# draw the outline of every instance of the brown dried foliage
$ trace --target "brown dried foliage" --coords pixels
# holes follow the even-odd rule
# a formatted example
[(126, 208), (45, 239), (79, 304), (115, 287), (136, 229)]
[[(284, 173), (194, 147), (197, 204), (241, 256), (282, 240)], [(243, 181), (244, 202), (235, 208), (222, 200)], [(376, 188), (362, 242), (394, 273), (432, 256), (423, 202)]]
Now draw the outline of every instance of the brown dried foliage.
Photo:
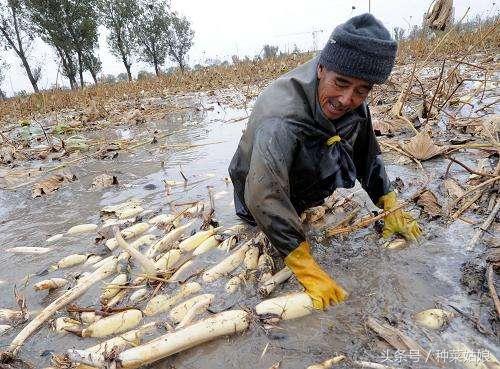
[(35, 114), (44, 114), (65, 109), (79, 109), (84, 110), (94, 106), (102, 106), (110, 103), (129, 100), (146, 96), (164, 96), (182, 92), (203, 91), (233, 87), (237, 88), (252, 85), (261, 85), (285, 73), (310, 59), (313, 55), (310, 53), (296, 54), (276, 58), (266, 59), (258, 61), (247, 61), (239, 62), (234, 65), (209, 67), (194, 71), (174, 73), (132, 82), (121, 82), (114, 84), (99, 84), (76, 90), (56, 90), (0, 101), (0, 122), (31, 117)]
[[(27, 96), (8, 99), (0, 102), (0, 123), (35, 117), (38, 114), (42, 115), (51, 112), (69, 109), (83, 110), (91, 106), (101, 107), (116, 102), (129, 100), (146, 96), (162, 96), (174, 94), (179, 92), (204, 91), (225, 88), (239, 88), (251, 85), (263, 85), (310, 59), (314, 55), (311, 53), (285, 55), (280, 57), (254, 61), (243, 61), (232, 65), (207, 67), (196, 71), (180, 72), (132, 82), (121, 82), (114, 84), (100, 84), (76, 90), (53, 90)], [(482, 24), (475, 29), (461, 29), (455, 30), (448, 35), (446, 42), (442, 43), (432, 58), (439, 61), (444, 57), (451, 57), (458, 58), (469, 52), (464, 45), (473, 45), (491, 30), (491, 27), (499, 23), (497, 18)], [(440, 42), (441, 37), (439, 33), (432, 35), (422, 35), (415, 39), (401, 41), (398, 48), (397, 64), (402, 64), (418, 59), (425, 58), (431, 49)], [(493, 50), (498, 50), (500, 43), (500, 30), (497, 26), (481, 44), (482, 51)]]

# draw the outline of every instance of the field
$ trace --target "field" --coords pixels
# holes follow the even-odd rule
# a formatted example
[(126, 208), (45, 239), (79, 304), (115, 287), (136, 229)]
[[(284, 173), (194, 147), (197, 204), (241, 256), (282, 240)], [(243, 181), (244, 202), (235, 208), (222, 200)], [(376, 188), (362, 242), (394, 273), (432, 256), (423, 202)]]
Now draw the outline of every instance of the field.
[[(58, 90), (0, 101), (1, 138), (0, 157), (0, 232), (2, 236), (0, 259), (0, 308), (15, 310), (18, 314), (8, 319), (4, 310), (0, 316), (0, 350), (12, 349), (12, 341), (37, 314), (80, 283), (99, 260), (116, 255), (120, 260), (111, 275), (90, 285), (83, 295), (58, 308), (16, 351), (18, 360), (5, 360), (5, 367), (71, 367), (76, 357), (67, 355), (69, 349), (85, 349), (119, 333), (115, 329), (107, 338), (81, 337), (89, 325), (82, 318), (84, 312), (104, 317), (128, 310), (141, 311), (140, 324), (155, 322), (142, 343), (164, 334), (178, 334), (193, 321), (208, 319), (226, 310), (242, 310), (246, 320), (241, 332), (205, 343), (160, 360), (152, 368), (304, 368), (336, 356), (339, 363), (333, 367), (406, 368), (497, 368), (500, 302), (498, 296), (500, 256), (498, 238), (500, 164), (499, 160), (498, 57), (500, 37), (497, 18), (472, 27), (461, 27), (435, 35), (422, 35), (400, 42), (397, 64), (388, 82), (374, 88), (369, 97), (373, 121), (390, 178), (400, 195), (401, 204), (419, 221), (424, 235), (416, 242), (381, 238), (378, 210), (359, 187), (337, 190), (323, 207), (311, 210), (302, 216), (317, 260), (351, 294), (346, 302), (322, 312), (308, 311), (299, 319), (283, 320), (284, 315), (256, 314), (255, 305), (268, 298), (302, 290), (293, 276), (265, 297), (262, 292), (264, 274), (280, 272), (282, 261), (259, 230), (242, 224), (234, 214), (233, 189), (226, 171), (258, 94), (274, 79), (313, 57), (310, 53), (282, 55), (278, 58), (241, 62), (132, 82), (89, 86), (79, 90)], [(187, 225), (178, 241), (214, 226), (221, 226), (205, 253), (196, 255), (174, 242), (168, 246), (180, 253), (158, 276), (148, 275), (141, 257), (124, 255), (119, 246), (110, 247), (115, 236), (114, 224), (127, 240), (155, 262), (167, 249), (151, 254), (149, 250), (171, 231)], [(199, 293), (211, 295), (191, 309), (181, 329), (168, 311), (147, 315), (149, 301), (159, 295), (174, 296), (186, 283), (200, 283)], [(204, 273), (229, 255), (219, 244), (235, 239), (231, 254), (249, 247), (272, 260), (268, 269), (241, 263), (215, 281), (208, 281)], [(63, 278), (66, 284), (50, 291), (35, 291), (34, 284), (50, 278)], [(435, 329), (422, 323), (417, 313), (437, 307), (442, 318), (431, 317)], [(115, 366), (119, 353), (138, 344), (111, 348), (101, 358)], [(118, 296), (112, 305), (102, 294), (111, 288)], [(64, 318), (74, 319), (73, 325), (60, 328)], [(140, 299), (131, 298), (136, 289), (145, 291)], [(165, 214), (162, 221), (153, 220), (159, 214)], [(171, 279), (182, 266), (182, 273)]]

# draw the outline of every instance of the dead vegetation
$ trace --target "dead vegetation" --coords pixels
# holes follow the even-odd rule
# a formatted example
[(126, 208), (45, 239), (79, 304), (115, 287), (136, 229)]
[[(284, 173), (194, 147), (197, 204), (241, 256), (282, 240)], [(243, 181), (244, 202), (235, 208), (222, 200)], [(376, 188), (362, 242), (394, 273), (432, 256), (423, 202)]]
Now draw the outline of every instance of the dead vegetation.
[(87, 120), (91, 121), (108, 116), (112, 106), (118, 102), (151, 97), (166, 97), (178, 93), (194, 91), (203, 91), (228, 88), (239, 88), (251, 85), (261, 85), (303, 63), (311, 58), (310, 52), (302, 54), (293, 54), (278, 58), (274, 58), (257, 61), (243, 61), (231, 66), (216, 66), (183, 73), (179, 72), (163, 75), (158, 78), (151, 78), (143, 79), (132, 82), (121, 82), (113, 84), (100, 84), (76, 90), (61, 90), (49, 91), (30, 95), (26, 97), (13, 98), (5, 101), (0, 101), (0, 122), (22, 119), (28, 119), (37, 114), (41, 115), (66, 109), (74, 109), (87, 113)]
[[(492, 297), (485, 314), (491, 314), (493, 322), (498, 320), (499, 303), (495, 285), (495, 276), (500, 262), (498, 242), (488, 242), (489, 228), (497, 229), (497, 216), (500, 205), (498, 184), (500, 179), (499, 151), (500, 147), (498, 116), (496, 112), (498, 83), (494, 77), (498, 64), (496, 53), (499, 37), (496, 21), (468, 31), (457, 29), (433, 37), (404, 41), (399, 48), (399, 62), (389, 82), (374, 89), (370, 97), (374, 126), (388, 163), (403, 165), (412, 175), (417, 173), (418, 179), (408, 178), (398, 179), (402, 200), (398, 209), (410, 206), (421, 224), (440, 223), (443, 227), (455, 221), (474, 225), (475, 229), (463, 250), (476, 253), (482, 239), (488, 249), (484, 259), (477, 258), (477, 267), (463, 262), (461, 282), (469, 294), (487, 293)], [(163, 99), (180, 92), (235, 88), (242, 91), (245, 98), (251, 99), (272, 79), (310, 58), (305, 54), (255, 62), (241, 63), (231, 67), (216, 67), (194, 72), (170, 75), (157, 79), (112, 85), (99, 85), (81, 90), (44, 93), (10, 101), (12, 105), (0, 105), (4, 122), (17, 127), (20, 119), (23, 124), (36, 125), (41, 115), (56, 114), (49, 124), (44, 123), (37, 139), (44, 147), (34, 147), (34, 139), (18, 141), (9, 129), (2, 134), (6, 144), (0, 154), (4, 164), (10, 171), (19, 170), (16, 186), (27, 185), (27, 174), (15, 167), (29, 160), (47, 161), (51, 158), (68, 159), (40, 174), (49, 174), (86, 158), (102, 159), (113, 156), (122, 150), (136, 148), (149, 143), (156, 143), (161, 136), (158, 132), (141, 141), (112, 141), (88, 140), (78, 136), (109, 124), (144, 125), (152, 119), (159, 119), (181, 107), (169, 104), (148, 103), (147, 99), (158, 97)], [(374, 215), (350, 197), (332, 198), (321, 207), (310, 209), (304, 216), (304, 221), (317, 224), (325, 230), (323, 234), (328, 237), (343, 237), (378, 223), (388, 212)], [(414, 328), (407, 322), (401, 321), (397, 328), (369, 317), (366, 325), (396, 350), (417, 351), (431, 359), (423, 347), (406, 333)], [(38, 182), (36, 195), (42, 195), (54, 191), (61, 184), (71, 179), (54, 173), (53, 180)], [(167, 279), (149, 276), (151, 280), (160, 283), (148, 286), (156, 295), (162, 288)], [(322, 221), (336, 217), (334, 224), (324, 227)], [(212, 217), (214, 211), (208, 211), (208, 218)], [(406, 243), (403, 247), (417, 247)], [(200, 276), (198, 271), (191, 276)], [(123, 287), (126, 293), (133, 292)], [(436, 357), (435, 364), (441, 364)], [(167, 186), (179, 185), (174, 182)]]
[[(94, 107), (90, 120), (109, 115), (110, 106), (119, 102), (150, 97), (162, 97), (181, 92), (210, 90), (255, 85), (260, 86), (296, 67), (311, 58), (312, 53), (301, 53), (254, 61), (242, 61), (232, 65), (207, 67), (196, 71), (180, 72), (164, 75), (159, 78), (150, 78), (129, 82), (123, 82), (112, 84), (100, 84), (76, 90), (56, 90), (0, 101), (0, 122), (6, 123), (26, 119), (67, 109), (85, 111), (90, 107)], [(497, 17), (474, 26), (453, 28), (450, 33), (435, 33), (429, 34), (424, 30), (410, 39), (400, 41), (397, 63), (401, 65), (411, 61), (425, 58), (432, 49), (436, 48), (432, 61), (444, 57), (458, 60), (464, 57), (471, 56), (471, 52), (480, 51), (485, 52), (497, 50), (500, 42), (500, 34)], [(483, 65), (472, 59), (463, 63), (472, 63), (480, 69), (484, 69)], [(446, 42), (441, 41), (446, 37)], [(468, 49), (463, 47), (469, 45)]]

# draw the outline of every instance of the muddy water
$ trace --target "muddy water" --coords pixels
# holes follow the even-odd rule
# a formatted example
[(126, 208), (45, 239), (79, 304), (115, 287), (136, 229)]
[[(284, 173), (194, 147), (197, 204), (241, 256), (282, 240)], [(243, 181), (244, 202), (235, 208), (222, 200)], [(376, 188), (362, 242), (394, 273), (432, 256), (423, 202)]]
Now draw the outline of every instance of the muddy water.
[[(461, 264), (474, 256), (465, 252), (464, 246), (474, 228), (470, 224), (460, 221), (449, 224), (422, 220), (424, 238), (406, 249), (394, 251), (384, 249), (378, 236), (370, 229), (357, 232), (345, 238), (313, 243), (314, 253), (320, 263), (350, 294), (348, 301), (323, 313), (314, 313), (298, 320), (281, 323), (278, 329), (267, 332), (257, 323), (252, 324), (251, 329), (241, 335), (215, 341), (176, 355), (152, 366), (156, 368), (266, 368), (281, 361), (281, 368), (302, 368), (343, 352), (353, 359), (380, 362), (402, 368), (433, 367), (422, 358), (417, 359), (408, 352), (396, 356), (365, 327), (364, 322), (369, 315), (397, 327), (433, 353), (451, 352), (450, 341), (462, 340), (474, 349), (487, 348), (499, 357), (498, 338), (487, 334), (480, 334), (470, 320), (459, 315), (443, 332), (425, 330), (412, 323), (411, 316), (416, 312), (433, 307), (438, 303), (452, 305), (472, 316), (483, 316), (481, 323), (491, 332), (492, 327), (484, 316), (485, 309), (477, 295), (468, 295), (460, 284)], [(151, 138), (156, 132), (173, 134), (157, 143), (121, 153), (116, 159), (85, 161), (70, 168), (79, 179), (44, 198), (32, 199), (28, 188), (14, 192), (0, 191), (1, 249), (19, 246), (47, 246), (53, 250), (43, 255), (16, 255), (6, 252), (0, 253), (0, 307), (14, 307), (13, 288), (14, 284), (26, 297), (29, 309), (36, 312), (51, 302), (58, 294), (34, 293), (31, 285), (44, 277), (34, 275), (65, 256), (74, 253), (103, 253), (103, 246), (95, 246), (93, 234), (66, 237), (50, 245), (44, 243), (48, 236), (64, 232), (73, 225), (99, 222), (99, 209), (106, 205), (120, 203), (132, 197), (139, 198), (145, 209), (171, 211), (170, 205), (207, 199), (207, 185), (217, 194), (216, 217), (224, 226), (239, 222), (233, 213), (232, 187), (223, 180), (243, 129), (248, 111), (218, 96), (186, 95), (180, 100), (187, 108), (169, 116), (164, 120), (137, 126), (114, 128), (94, 135), (103, 134), (111, 139), (132, 137)], [(62, 353), (69, 348), (84, 348), (93, 345), (92, 339), (82, 340), (73, 335), (59, 336), (45, 326), (23, 348), (21, 356), (39, 369), (50, 364), (50, 352)], [(447, 163), (438, 160), (424, 163), (425, 173), (416, 169), (413, 165), (397, 165), (394, 157), (386, 157), (391, 180), (399, 176), (405, 182), (403, 197), (408, 197), (425, 182), (438, 195), (442, 193), (438, 185)], [(217, 311), (232, 307), (253, 307), (259, 300), (252, 285), (230, 297), (224, 296), (222, 280), (205, 288), (218, 296), (212, 310)], [(93, 177), (104, 172), (116, 175), (120, 186), (99, 191), (89, 191)], [(98, 300), (99, 290), (97, 286), (77, 301), (80, 306), (94, 306)], [(182, 181), (179, 169), (189, 178), (188, 186), (174, 186), (166, 192), (163, 180)], [(79, 267), (54, 272), (49, 275), (71, 278), (84, 269)], [(202, 257), (200, 265), (209, 265), (224, 256), (215, 252)], [(19, 330), (0, 338), (0, 346), (6, 346)], [(297, 290), (300, 286), (292, 279), (282, 290)], [(193, 144), (197, 147), (168, 149), (171, 144)], [(448, 358), (443, 367), (460, 367)], [(356, 192), (360, 202), (367, 199), (363, 192)], [(455, 167), (451, 172), (458, 177), (464, 173)], [(420, 211), (415, 208), (411, 210), (417, 217)], [(366, 200), (366, 208), (374, 206)]]

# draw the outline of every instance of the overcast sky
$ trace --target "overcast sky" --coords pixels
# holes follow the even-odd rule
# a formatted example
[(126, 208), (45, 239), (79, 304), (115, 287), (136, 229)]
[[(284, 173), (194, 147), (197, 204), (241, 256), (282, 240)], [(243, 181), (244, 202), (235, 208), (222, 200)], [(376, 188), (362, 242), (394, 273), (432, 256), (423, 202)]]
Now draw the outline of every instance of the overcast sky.
[[(261, 51), (264, 44), (278, 45), (281, 50), (293, 50), (295, 44), (302, 50), (311, 50), (315, 47), (321, 49), (335, 26), (351, 17), (368, 11), (369, 0), (256, 0), (252, 1), (218, 0), (207, 1), (193, 0), (171, 0), (172, 8), (188, 18), (195, 33), (193, 46), (189, 54), (189, 65), (204, 64), (206, 59), (230, 60), (232, 55), (247, 56), (253, 57)], [(384, 23), (392, 33), (394, 27), (409, 29), (412, 25), (421, 24), (422, 17), (432, 0), (371, 0), (371, 12)], [(39, 41), (34, 43), (30, 58), (32, 66), (38, 64), (42, 66), (42, 77), (38, 87), (43, 89), (54, 85), (58, 77), (58, 84), (67, 84), (66, 80), (57, 73), (59, 61), (50, 47)], [(9, 95), (22, 90), (31, 92), (32, 88), (18, 59), (12, 51), (6, 52), (2, 51), (2, 57), (10, 66), (1, 89)], [(460, 19), (470, 5), (469, 19), (478, 15), (484, 17), (498, 13), (498, 7), (493, 0), (454, 0), (455, 18)], [(100, 27), (99, 56), (103, 65), (102, 74), (116, 74), (126, 72), (122, 63), (110, 54), (106, 41), (106, 30)], [(134, 63), (131, 68), (134, 75), (140, 70), (154, 71), (151, 67), (143, 63)], [(86, 80), (91, 80), (89, 75)]]

